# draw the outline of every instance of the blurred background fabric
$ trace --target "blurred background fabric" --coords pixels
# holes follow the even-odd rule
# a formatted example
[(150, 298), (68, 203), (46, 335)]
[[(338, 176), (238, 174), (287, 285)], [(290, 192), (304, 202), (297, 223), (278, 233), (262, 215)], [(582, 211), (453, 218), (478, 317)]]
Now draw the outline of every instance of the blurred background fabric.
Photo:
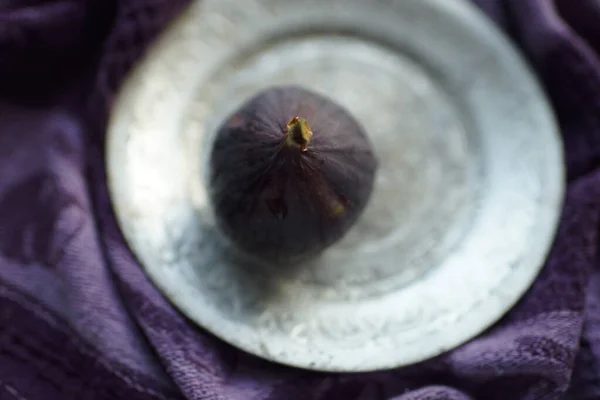
[(325, 374), (279, 366), (238, 351), (195, 326), (172, 307), (147, 278), (128, 249), (117, 227), (107, 192), (103, 157), (106, 123), (114, 97), (128, 71), (166, 24), (187, 6), (188, 0), (0, 0), (0, 399), (23, 400), (88, 399), (164, 400), (169, 399), (237, 400), (585, 400), (600, 399), (600, 277), (597, 255), (600, 195), (600, 0), (477, 0), (476, 5), (516, 43), (535, 70), (552, 102), (562, 130), (568, 171), (568, 190), (558, 235), (549, 258), (534, 286), (508, 315), (484, 334), (445, 355), (408, 368), (364, 374)]

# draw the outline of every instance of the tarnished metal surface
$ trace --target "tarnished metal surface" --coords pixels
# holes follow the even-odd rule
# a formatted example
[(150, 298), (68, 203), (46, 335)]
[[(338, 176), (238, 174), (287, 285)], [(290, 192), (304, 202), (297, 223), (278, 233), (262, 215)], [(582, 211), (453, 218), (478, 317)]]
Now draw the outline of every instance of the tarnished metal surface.
[[(538, 273), (554, 236), (563, 194), (563, 164), (560, 139), (548, 105), (522, 60), (499, 34), (470, 5), (446, 0), (201, 0), (172, 25), (128, 79), (115, 106), (109, 130), (108, 149), (109, 186), (119, 222), (129, 244), (158, 288), (191, 320), (241, 349), (276, 362), (317, 370), (360, 371), (395, 367), (424, 360), (469, 340), (501, 317), (524, 293)], [(239, 260), (215, 230), (205, 186), (205, 165), (212, 134), (225, 116), (260, 89), (279, 83), (296, 83), (324, 94), (351, 110), (370, 134), (381, 163), (373, 197), (361, 221), (348, 235), (319, 258), (298, 269), (277, 271)]]

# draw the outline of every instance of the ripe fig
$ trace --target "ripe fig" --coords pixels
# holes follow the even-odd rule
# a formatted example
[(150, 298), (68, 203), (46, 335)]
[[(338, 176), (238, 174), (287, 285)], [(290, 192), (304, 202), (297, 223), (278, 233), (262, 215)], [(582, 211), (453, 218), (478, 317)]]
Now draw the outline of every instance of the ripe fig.
[(362, 127), (345, 109), (319, 94), (294, 86), (280, 86), (265, 90), (249, 100), (223, 123), (217, 132), (210, 156), (210, 194), (218, 227), (241, 252), (272, 262), (294, 263), (316, 255), (341, 238), (359, 218), (371, 195), (378, 163), (369, 141)]

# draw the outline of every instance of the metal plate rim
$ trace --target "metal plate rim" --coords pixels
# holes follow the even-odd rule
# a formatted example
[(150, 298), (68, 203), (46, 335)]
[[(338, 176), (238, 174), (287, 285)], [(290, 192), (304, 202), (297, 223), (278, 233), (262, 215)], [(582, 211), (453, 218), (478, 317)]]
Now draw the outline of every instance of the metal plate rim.
[[(539, 268), (519, 269), (518, 273), (512, 275), (511, 280), (514, 286), (512, 292), (520, 292), (519, 296), (511, 296), (500, 301), (489, 301), (483, 305), (479, 305), (480, 311), (463, 315), (464, 326), (471, 326), (470, 330), (456, 330), (451, 334), (446, 334), (444, 340), (446, 345), (423, 353), (420, 357), (405, 359), (400, 363), (389, 360), (385, 362), (374, 362), (369, 365), (344, 367), (334, 365), (313, 367), (308, 360), (301, 361), (281, 358), (268, 354), (239, 338), (234, 333), (226, 334), (213, 330), (211, 326), (202, 326), (208, 331), (251, 354), (290, 366), (334, 372), (362, 372), (392, 368), (417, 362), (436, 356), (473, 338), (497, 322), (499, 318), (517, 303), (536, 278), (551, 248), (559, 222), (560, 211), (563, 205), (565, 186), (564, 181), (565, 175), (562, 150), (561, 146), (557, 146), (554, 153), (547, 156), (555, 162), (548, 163), (556, 169), (551, 173), (557, 178), (551, 181), (552, 187), (548, 192), (555, 195), (547, 201), (546, 215), (547, 234), (542, 238), (540, 247), (546, 250), (528, 256), (531, 264), (539, 265)], [(109, 121), (107, 140), (107, 178), (109, 192), (113, 201), (117, 221), (122, 228), (128, 218), (119, 210), (123, 207), (118, 200), (119, 194), (114, 192), (116, 186), (115, 181), (122, 167), (114, 161), (116, 141), (113, 134), (116, 121), (122, 117), (120, 110), (124, 109), (123, 104), (127, 104), (127, 99), (137, 76), (144, 63), (150, 62), (157, 55), (154, 51), (159, 46), (154, 46), (131, 73), (123, 85), (114, 104), (114, 110)], [(519, 64), (524, 74), (528, 75), (528, 79), (537, 87), (538, 97), (549, 121), (555, 128), (555, 134), (558, 138), (558, 129), (549, 104), (529, 66), (517, 57), (518, 52), (501, 34), (495, 27), (487, 28), (496, 38), (497, 42), (507, 50)], [(180, 293), (170, 287), (166, 287), (159, 277), (147, 271), (154, 284), (181, 310), (189, 317), (202, 327), (201, 322), (196, 317), (193, 309), (187, 305), (185, 301), (179, 298)], [(480, 12), (465, 4), (452, 5), (435, 0), (427, 2), (431, 6), (451, 8), (455, 7), (471, 17), (474, 23), (482, 26), (487, 23)], [(136, 248), (125, 233), (125, 240), (131, 248)]]

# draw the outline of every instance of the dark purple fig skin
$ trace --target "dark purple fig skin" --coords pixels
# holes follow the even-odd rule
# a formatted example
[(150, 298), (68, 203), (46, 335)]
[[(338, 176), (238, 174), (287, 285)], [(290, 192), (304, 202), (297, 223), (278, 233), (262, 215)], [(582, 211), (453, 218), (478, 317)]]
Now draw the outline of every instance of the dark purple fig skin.
[[(245, 253), (268, 261), (292, 263), (313, 257), (341, 238), (357, 220), (368, 202), (373, 188), (378, 162), (367, 137), (359, 123), (344, 109), (321, 95), (293, 86), (269, 88), (251, 99), (225, 121), (217, 133), (210, 157), (210, 194), (218, 226), (238, 249)], [(296, 116), (305, 119), (314, 133), (304, 152), (299, 147), (286, 144), (287, 124)]]

